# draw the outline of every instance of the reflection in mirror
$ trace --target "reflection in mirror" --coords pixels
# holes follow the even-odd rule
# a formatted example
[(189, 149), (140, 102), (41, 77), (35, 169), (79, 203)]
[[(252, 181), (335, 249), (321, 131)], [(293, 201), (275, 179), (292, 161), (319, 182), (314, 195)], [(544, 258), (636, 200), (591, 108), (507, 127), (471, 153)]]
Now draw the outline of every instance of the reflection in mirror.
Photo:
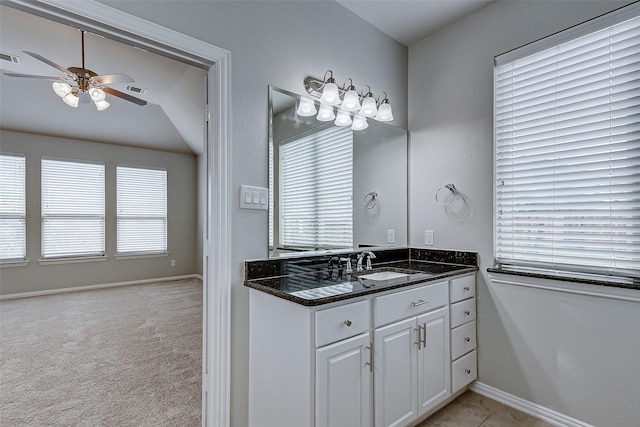
[[(269, 186), (270, 190), (269, 223), (269, 257), (304, 255), (318, 252), (358, 250), (362, 248), (391, 247), (407, 247), (407, 133), (405, 129), (372, 120), (365, 130), (353, 130), (348, 126), (336, 126), (333, 121), (320, 121), (315, 115), (303, 116), (297, 113), (301, 101), (298, 95), (269, 86)], [(319, 104), (313, 100), (315, 109), (319, 111)]]

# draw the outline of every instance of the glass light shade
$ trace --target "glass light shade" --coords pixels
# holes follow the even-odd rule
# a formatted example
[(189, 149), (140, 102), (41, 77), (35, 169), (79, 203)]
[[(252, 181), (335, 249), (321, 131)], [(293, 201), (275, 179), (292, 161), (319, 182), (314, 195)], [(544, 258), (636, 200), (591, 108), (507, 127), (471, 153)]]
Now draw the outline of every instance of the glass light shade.
[(368, 124), (366, 118), (362, 113), (359, 113), (354, 116), (353, 121), (351, 128), (353, 130), (362, 130), (367, 128)]
[(391, 105), (387, 102), (383, 102), (378, 108), (378, 112), (376, 116), (375, 117), (376, 120), (384, 122), (393, 120), (393, 117)]
[(67, 93), (62, 99), (65, 103), (66, 104), (71, 107), (76, 108), (78, 107), (79, 99), (77, 93), (71, 92)]
[(94, 102), (104, 101), (106, 97), (105, 93), (102, 89), (98, 88), (92, 88), (89, 90), (89, 94)]
[(315, 115), (317, 111), (313, 99), (305, 96), (301, 96), (300, 100), (299, 105), (296, 112), (300, 116), (311, 116)]
[(358, 93), (353, 89), (346, 91), (342, 104), (342, 108), (346, 111), (358, 111), (360, 108), (360, 103)]
[(334, 82), (330, 82), (325, 84), (320, 100), (321, 104), (332, 106), (339, 105), (341, 101), (339, 95), (338, 87)]
[(336, 118), (334, 122), (335, 125), (340, 126), (348, 126), (352, 124), (352, 120), (350, 114), (346, 111), (341, 108), (340, 108), (337, 113)]
[(110, 106), (110, 103), (103, 99), (104, 100), (96, 101), (94, 99), (94, 104), (95, 104), (98, 111), (102, 111), (106, 109)]
[(321, 105), (318, 112), (317, 119), (321, 121), (330, 121), (335, 119), (335, 115), (334, 112), (333, 107), (326, 105)]
[(72, 87), (68, 83), (56, 82), (52, 82), (52, 87), (54, 91), (59, 97), (63, 97), (65, 96), (72, 91)]
[(375, 99), (371, 96), (367, 96), (363, 101), (362, 103), (362, 107), (360, 111), (362, 113), (367, 117), (372, 117), (376, 115), (377, 111), (377, 107)]

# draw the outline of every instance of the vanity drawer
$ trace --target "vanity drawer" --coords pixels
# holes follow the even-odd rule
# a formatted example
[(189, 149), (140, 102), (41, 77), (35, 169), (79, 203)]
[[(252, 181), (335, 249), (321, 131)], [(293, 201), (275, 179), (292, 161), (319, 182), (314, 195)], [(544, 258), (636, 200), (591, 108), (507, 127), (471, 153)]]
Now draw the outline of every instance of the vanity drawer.
[(412, 289), (374, 298), (374, 325), (375, 327), (393, 322), (408, 317), (429, 311), (447, 304), (448, 300), (448, 282), (439, 282)]
[(316, 311), (315, 316), (315, 344), (317, 348), (337, 341), (351, 337), (369, 330), (370, 320), (370, 315), (369, 302), (365, 300), (336, 307), (324, 310)]
[(471, 382), (477, 379), (477, 355), (476, 351), (473, 351), (468, 354), (453, 362), (451, 371), (452, 373), (452, 392), (455, 393)]
[(475, 299), (469, 299), (464, 301), (456, 303), (451, 305), (450, 318), (451, 324), (451, 328), (454, 328), (470, 321), (476, 319), (476, 303)]
[(472, 321), (456, 328), (451, 331), (451, 358), (454, 360), (463, 355), (476, 348), (476, 322)]
[(475, 295), (475, 275), (466, 276), (450, 280), (450, 302), (454, 303), (471, 297)]

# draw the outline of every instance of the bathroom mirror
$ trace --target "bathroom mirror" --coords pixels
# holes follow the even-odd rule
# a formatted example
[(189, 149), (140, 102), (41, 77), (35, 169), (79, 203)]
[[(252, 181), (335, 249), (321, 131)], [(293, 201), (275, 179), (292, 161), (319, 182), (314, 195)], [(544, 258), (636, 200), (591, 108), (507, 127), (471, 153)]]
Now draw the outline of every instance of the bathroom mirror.
[[(272, 258), (375, 248), (407, 247), (407, 130), (369, 118), (367, 129), (352, 131), (350, 126), (336, 126), (333, 121), (319, 121), (316, 116), (301, 116), (297, 112), (301, 96), (278, 88), (269, 86), (269, 256)], [(315, 109), (319, 109), (319, 103), (315, 101)]]

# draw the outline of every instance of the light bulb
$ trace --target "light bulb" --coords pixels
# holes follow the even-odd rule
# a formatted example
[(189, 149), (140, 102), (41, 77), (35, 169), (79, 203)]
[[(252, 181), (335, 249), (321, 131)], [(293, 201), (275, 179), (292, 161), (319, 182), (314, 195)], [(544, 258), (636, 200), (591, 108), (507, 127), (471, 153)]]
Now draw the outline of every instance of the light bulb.
[(94, 102), (98, 111), (102, 111), (106, 109), (110, 106), (110, 103), (103, 99), (104, 100), (96, 101), (94, 99)]
[(360, 104), (359, 97), (355, 89), (350, 89), (345, 93), (342, 105), (342, 108), (346, 111), (358, 111), (360, 108)]
[(72, 86), (67, 83), (57, 82), (53, 82), (52, 85), (54, 91), (59, 97), (63, 97), (65, 96), (72, 91)]
[(387, 100), (386, 100), (382, 102), (382, 103), (378, 108), (378, 112), (376, 116), (375, 117), (376, 120), (384, 122), (393, 120), (393, 117), (392, 110), (391, 106)]
[(361, 113), (368, 117), (372, 117), (376, 115), (377, 112), (377, 108), (375, 99), (371, 96), (366, 96), (362, 103)]
[(330, 121), (336, 118), (332, 107), (327, 105), (321, 105), (318, 112), (317, 119), (321, 121)]
[(105, 100), (106, 96), (105, 92), (102, 89), (98, 88), (92, 88), (89, 90), (89, 94), (94, 102), (98, 102), (103, 101)]
[(337, 113), (336, 120), (335, 118), (334, 124), (338, 126), (348, 126), (352, 124), (352, 120), (350, 116), (349, 112), (345, 111), (341, 108), (340, 108)]
[(317, 111), (313, 99), (306, 96), (301, 96), (298, 108), (296, 112), (300, 116), (311, 116), (315, 115)]
[(62, 99), (65, 103), (66, 104), (71, 107), (76, 108), (78, 107), (79, 99), (78, 94), (74, 92), (69, 92), (69, 93), (65, 95)]
[(334, 79), (330, 79), (328, 83), (325, 84), (320, 100), (321, 104), (332, 106), (339, 105), (341, 101), (339, 95), (338, 87), (335, 83), (330, 80)]
[(353, 121), (351, 128), (353, 130), (362, 130), (367, 128), (368, 124), (366, 118), (362, 113), (359, 113), (354, 116)]

